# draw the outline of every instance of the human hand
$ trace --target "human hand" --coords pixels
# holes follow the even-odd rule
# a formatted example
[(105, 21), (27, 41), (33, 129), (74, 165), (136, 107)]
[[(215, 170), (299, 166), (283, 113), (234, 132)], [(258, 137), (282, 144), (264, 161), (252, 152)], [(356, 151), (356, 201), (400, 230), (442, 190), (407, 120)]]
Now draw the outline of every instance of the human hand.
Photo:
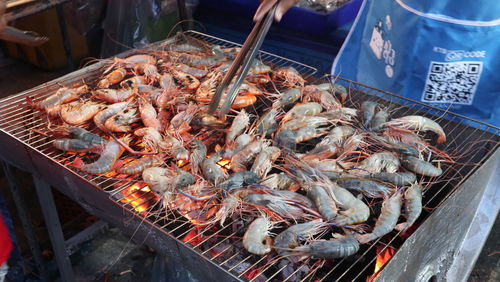
[(282, 17), (292, 6), (296, 4), (299, 0), (263, 0), (260, 5), (255, 14), (253, 20), (256, 22), (262, 19), (266, 13), (270, 10), (277, 1), (279, 1), (278, 7), (277, 7), (275, 15), (275, 19), (278, 23), (280, 21)]

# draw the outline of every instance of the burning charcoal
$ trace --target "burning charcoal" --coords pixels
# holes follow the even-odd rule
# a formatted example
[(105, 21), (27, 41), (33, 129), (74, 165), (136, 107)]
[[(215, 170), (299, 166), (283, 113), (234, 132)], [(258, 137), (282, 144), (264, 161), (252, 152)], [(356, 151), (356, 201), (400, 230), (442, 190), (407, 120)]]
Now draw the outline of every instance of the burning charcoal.
[(243, 257), (241, 256), (235, 256), (237, 257), (233, 258), (226, 263), (226, 265), (230, 268), (239, 263), (241, 264), (237, 265), (233, 270), (234, 272), (238, 274), (238, 275), (242, 273), (251, 266), (251, 263), (245, 262), (241, 263), (240, 263)]
[[(305, 274), (309, 272), (310, 268), (306, 265), (301, 266), (293, 263), (288, 260), (284, 259), (278, 264), (278, 268), (283, 268), (281, 267), (287, 266), (282, 270), (281, 274), (283, 280), (290, 281), (299, 281)], [(296, 268), (301, 267), (298, 269)]]
[[(224, 242), (219, 244), (212, 249), (215, 252), (220, 253), (224, 253), (225, 255), (234, 253), (234, 249), (233, 245), (229, 242)], [(214, 244), (218, 243), (217, 242), (216, 240)]]

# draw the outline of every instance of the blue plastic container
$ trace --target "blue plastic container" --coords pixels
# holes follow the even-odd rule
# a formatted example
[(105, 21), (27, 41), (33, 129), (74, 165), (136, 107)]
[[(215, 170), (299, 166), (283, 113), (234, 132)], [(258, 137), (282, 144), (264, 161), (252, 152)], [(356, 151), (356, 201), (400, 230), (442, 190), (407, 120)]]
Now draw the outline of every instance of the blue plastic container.
[[(351, 0), (351, 1), (328, 13), (320, 13), (312, 10), (296, 7), (292, 7), (284, 16), (278, 25), (295, 30), (305, 32), (314, 35), (327, 35), (339, 27), (350, 22), (356, 17), (363, 0)], [(200, 4), (199, 9), (215, 9), (220, 11), (229, 16), (235, 15), (239, 15), (247, 18), (251, 20), (259, 4), (258, 0), (200, 0)]]

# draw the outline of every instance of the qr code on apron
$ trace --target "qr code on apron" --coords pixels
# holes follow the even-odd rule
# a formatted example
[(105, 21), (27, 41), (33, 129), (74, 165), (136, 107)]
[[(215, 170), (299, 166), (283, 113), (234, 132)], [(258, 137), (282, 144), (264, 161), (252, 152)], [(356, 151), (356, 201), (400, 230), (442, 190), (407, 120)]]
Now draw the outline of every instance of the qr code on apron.
[(481, 73), (482, 69), (482, 62), (435, 62), (431, 61), (422, 97), (423, 102), (464, 104), (468, 105), (472, 104)]

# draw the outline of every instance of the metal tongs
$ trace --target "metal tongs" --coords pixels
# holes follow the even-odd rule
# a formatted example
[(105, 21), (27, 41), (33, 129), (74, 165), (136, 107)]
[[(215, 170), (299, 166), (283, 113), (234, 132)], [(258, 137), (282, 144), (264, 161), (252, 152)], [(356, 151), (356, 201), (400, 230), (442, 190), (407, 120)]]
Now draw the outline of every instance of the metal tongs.
[(223, 119), (231, 107), (238, 93), (240, 86), (253, 63), (253, 61), (260, 48), (267, 33), (272, 23), (276, 9), (278, 5), (279, 0), (261, 20), (257, 22), (245, 42), (222, 81), (217, 88), (209, 106), (209, 114), (213, 116), (219, 105), (224, 92), (231, 82), (235, 79), (230, 89), (227, 94), (223, 104), (219, 112), (219, 117)]
[(50, 39), (47, 37), (38, 35), (37, 33), (30, 31), (26, 31), (20, 30), (10, 26), (6, 26), (4, 30), (0, 35), (0, 40), (5, 40), (10, 42), (19, 43), (29, 46), (37, 47), (47, 42)]

